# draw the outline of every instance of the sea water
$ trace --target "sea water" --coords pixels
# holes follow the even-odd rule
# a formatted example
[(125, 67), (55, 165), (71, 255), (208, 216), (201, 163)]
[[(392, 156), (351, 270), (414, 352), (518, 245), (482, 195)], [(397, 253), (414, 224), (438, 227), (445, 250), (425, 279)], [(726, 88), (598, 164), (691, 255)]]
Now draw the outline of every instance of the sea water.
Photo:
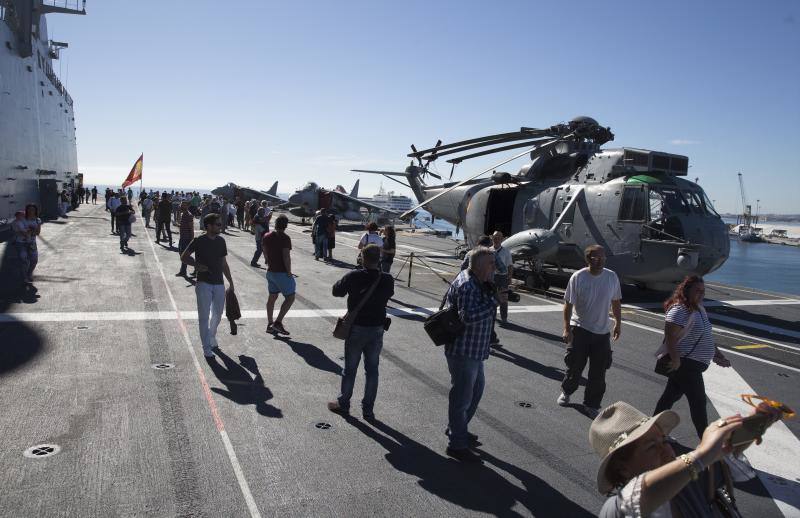
[(730, 256), (720, 269), (706, 276), (707, 280), (731, 285), (748, 287), (756, 289), (796, 295), (800, 295), (800, 247), (765, 243), (753, 243), (730, 240)]

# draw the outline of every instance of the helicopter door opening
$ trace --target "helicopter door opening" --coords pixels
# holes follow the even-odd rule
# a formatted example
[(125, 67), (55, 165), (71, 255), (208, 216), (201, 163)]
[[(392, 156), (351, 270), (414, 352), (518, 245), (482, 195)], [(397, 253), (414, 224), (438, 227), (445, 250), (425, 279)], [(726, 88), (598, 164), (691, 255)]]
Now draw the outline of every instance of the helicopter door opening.
[(515, 200), (519, 189), (505, 188), (491, 189), (486, 207), (485, 228), (484, 230), (487, 235), (491, 235), (494, 231), (499, 230), (506, 236), (510, 236), (512, 232), (513, 216)]

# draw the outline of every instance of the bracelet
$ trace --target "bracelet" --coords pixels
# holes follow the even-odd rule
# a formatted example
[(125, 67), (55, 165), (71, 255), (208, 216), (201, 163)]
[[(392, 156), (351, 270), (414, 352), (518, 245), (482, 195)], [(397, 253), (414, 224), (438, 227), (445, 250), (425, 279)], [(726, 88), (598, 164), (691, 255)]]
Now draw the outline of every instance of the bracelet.
[(691, 480), (694, 481), (698, 480), (699, 474), (697, 467), (695, 465), (696, 460), (689, 454), (684, 454), (679, 457), (689, 469)]

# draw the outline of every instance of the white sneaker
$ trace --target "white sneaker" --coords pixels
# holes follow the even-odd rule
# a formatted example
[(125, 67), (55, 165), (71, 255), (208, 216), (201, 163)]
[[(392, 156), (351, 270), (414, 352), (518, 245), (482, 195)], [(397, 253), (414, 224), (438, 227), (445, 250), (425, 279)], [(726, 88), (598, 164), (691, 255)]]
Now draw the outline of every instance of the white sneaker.
[(570, 400), (570, 396), (562, 392), (558, 398), (556, 403), (560, 406), (566, 406), (568, 405)]

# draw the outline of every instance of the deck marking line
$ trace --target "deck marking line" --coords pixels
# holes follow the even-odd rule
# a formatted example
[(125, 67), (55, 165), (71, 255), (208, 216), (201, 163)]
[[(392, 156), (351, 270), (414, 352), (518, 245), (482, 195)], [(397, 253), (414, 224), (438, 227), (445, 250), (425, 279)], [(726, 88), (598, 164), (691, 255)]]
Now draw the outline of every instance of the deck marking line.
[[(800, 368), (798, 368), (782, 364), (769, 360), (744, 353), (725, 347), (718, 347), (722, 350), (728, 353), (743, 357), (755, 361), (800, 373)], [(655, 328), (642, 324), (625, 320), (623, 322), (623, 326), (629, 326), (657, 333), (663, 335), (663, 329)]]
[[(754, 467), (759, 470), (758, 477), (772, 497), (775, 504), (786, 517), (797, 517), (800, 512), (800, 494), (793, 490), (791, 484), (785, 485), (770, 478), (770, 474), (794, 482), (796, 475), (796, 466), (800, 465), (800, 441), (783, 422), (777, 422), (764, 434), (764, 441), (761, 445), (748, 448), (746, 455)], [(712, 362), (704, 376), (707, 397), (721, 416), (728, 416), (744, 412), (748, 409), (739, 399), (739, 394), (751, 394), (755, 392), (734, 368), (721, 368)], [(662, 330), (626, 321), (628, 325), (660, 334), (664, 334)], [(726, 349), (730, 353), (780, 366), (775, 363)], [(800, 373), (800, 369), (784, 366), (783, 367)]]
[[(46, 312), (42, 313), (28, 312), (0, 314), (0, 323), (27, 322), (124, 321), (159, 320), (198, 320), (197, 310), (189, 310), (181, 311), (176, 309), (175, 311), (100, 312)], [(335, 317), (343, 316), (346, 312), (346, 308), (334, 308), (332, 309), (293, 309), (288, 312), (285, 318), (302, 318)], [(392, 315), (399, 316), (419, 315), (426, 316), (438, 311), (438, 306), (429, 308), (417, 307), (413, 308), (397, 307), (388, 307), (387, 312)], [(561, 305), (551, 305), (509, 306), (509, 313), (536, 313), (561, 311)], [(242, 319), (267, 319), (266, 309), (242, 310)]]
[(167, 291), (172, 306), (175, 312), (181, 332), (195, 366), (204, 395), (232, 466), (233, 470), (249, 511), (252, 518), (261, 518), (260, 514), (232, 444), (226, 431), (208, 383), (191, 342), (186, 325), (177, 306), (154, 246), (148, 231), (140, 221), (147, 240), (155, 257), (159, 272)]
[[(729, 337), (743, 338), (754, 342), (757, 341), (767, 344), (785, 349), (796, 351), (800, 351), (800, 347), (779, 342), (767, 339), (768, 338), (754, 336), (749, 334), (739, 332), (716, 324), (712, 332), (724, 335), (730, 335)], [(663, 322), (663, 320), (659, 314), (650, 312), (642, 309), (637, 315), (644, 317), (658, 320)]]
[[(705, 300), (703, 304), (705, 308), (714, 307), (735, 307), (758, 306), (785, 305), (791, 305), (800, 304), (800, 299), (752, 299), (750, 300)], [(638, 303), (622, 304), (623, 308), (634, 309), (663, 309), (663, 303), (653, 302)], [(708, 316), (715, 317), (724, 315), (711, 314)]]
[(759, 349), (766, 348), (770, 348), (770, 346), (769, 345), (761, 344), (751, 344), (747, 345), (733, 346), (734, 349), (740, 350)]

